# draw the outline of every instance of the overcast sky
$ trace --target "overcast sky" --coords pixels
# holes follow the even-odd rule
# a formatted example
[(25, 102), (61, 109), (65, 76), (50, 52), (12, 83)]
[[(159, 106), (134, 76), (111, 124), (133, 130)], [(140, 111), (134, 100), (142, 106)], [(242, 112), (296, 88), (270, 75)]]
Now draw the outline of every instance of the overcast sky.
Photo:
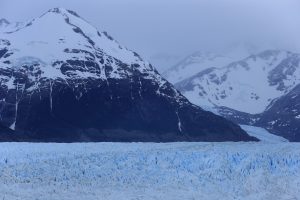
[[(0, 0), (0, 18), (4, 17), (11, 21), (22, 21), (29, 20), (40, 15), (53, 7), (62, 7), (76, 11), (81, 16), (102, 31), (106, 31), (121, 43), (129, 48), (139, 52), (144, 58), (152, 60), (157, 65), (164, 65), (157, 60), (160, 57), (166, 58), (169, 54), (171, 62), (164, 64), (168, 65), (182, 57), (199, 50), (210, 50), (221, 49), (231, 44), (246, 43), (253, 45), (271, 44), (276, 48), (286, 49), (300, 52), (300, 0)], [(162, 70), (170, 66), (156, 66)]]

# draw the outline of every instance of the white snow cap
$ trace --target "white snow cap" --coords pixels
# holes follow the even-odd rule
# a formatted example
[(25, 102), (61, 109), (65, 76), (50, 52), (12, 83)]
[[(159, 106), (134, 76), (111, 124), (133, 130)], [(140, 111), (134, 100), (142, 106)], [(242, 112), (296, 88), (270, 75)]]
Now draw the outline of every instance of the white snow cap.
[[(100, 32), (77, 14), (76, 12), (61, 8), (53, 8), (48, 11), (39, 17), (29, 22), (17, 27), (13, 30), (10, 28), (0, 32), (1, 39), (7, 39), (12, 44), (8, 47), (14, 53), (8, 57), (13, 67), (19, 67), (25, 64), (32, 63), (38, 63), (43, 65), (42, 76), (49, 78), (64, 78), (59, 66), (53, 66), (53, 63), (57, 61), (78, 60), (86, 60), (89, 52), (95, 56), (100, 52), (103, 59), (109, 58), (114, 58), (129, 66), (133, 64), (137, 64), (136, 66), (141, 73), (147, 72), (157, 78), (156, 72), (148, 62), (143, 61), (138, 54), (121, 45), (105, 32)], [(119, 77), (117, 68), (121, 68), (113, 62), (111, 65), (115, 74), (113, 78)], [(100, 78), (96, 75), (91, 73), (84, 74), (78, 72), (77, 76)], [(97, 57), (95, 60), (100, 67), (105, 67)], [(80, 50), (80, 53), (74, 53), (72, 50)], [(69, 53), (65, 51), (71, 50)]]

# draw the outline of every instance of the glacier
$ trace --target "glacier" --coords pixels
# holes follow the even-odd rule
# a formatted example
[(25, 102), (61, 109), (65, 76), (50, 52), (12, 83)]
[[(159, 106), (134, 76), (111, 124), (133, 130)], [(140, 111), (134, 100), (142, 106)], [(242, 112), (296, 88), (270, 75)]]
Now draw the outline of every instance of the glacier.
[(280, 136), (275, 135), (267, 131), (266, 129), (259, 127), (244, 125), (240, 125), (243, 130), (244, 130), (251, 136), (258, 138), (261, 142), (274, 143), (288, 142), (289, 140), (284, 138)]
[(139, 199), (153, 200), (160, 199), (172, 200), (193, 199), (244, 199), (248, 200), (299, 199), (300, 195), (300, 144), (284, 142), (280, 143), (250, 142), (225, 142), (223, 143), (82, 143), (65, 144), (45, 143), (2, 143), (0, 147), (0, 199), (7, 199), (11, 200), (18, 199), (26, 200), (37, 199), (69, 199), (75, 200), (83, 199), (87, 200), (92, 199), (118, 200)]

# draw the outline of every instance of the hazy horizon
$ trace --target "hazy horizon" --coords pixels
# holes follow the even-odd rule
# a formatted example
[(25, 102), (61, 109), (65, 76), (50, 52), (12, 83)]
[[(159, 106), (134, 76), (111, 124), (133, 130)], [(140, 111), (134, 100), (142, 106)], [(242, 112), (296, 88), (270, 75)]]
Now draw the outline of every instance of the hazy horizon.
[(214, 51), (226, 49), (230, 46), (239, 45), (247, 43), (251, 46), (259, 47), (263, 46), (300, 52), (300, 40), (298, 40), (300, 33), (300, 2), (296, 0), (280, 0), (276, 1), (268, 0), (247, 0), (243, 1), (235, 0), (174, 0), (167, 0), (163, 1), (155, 0), (150, 1), (126, 0), (121, 1), (115, 0), (55, 0), (51, 1), (29, 0), (25, 1), (17, 0), (0, 0), (0, 18), (5, 18), (12, 22), (15, 21), (26, 21), (36, 17), (54, 7), (62, 7), (75, 11), (97, 28), (102, 31), (106, 31), (122, 44), (142, 55), (142, 57), (152, 62), (161, 72), (182, 58), (196, 51)]

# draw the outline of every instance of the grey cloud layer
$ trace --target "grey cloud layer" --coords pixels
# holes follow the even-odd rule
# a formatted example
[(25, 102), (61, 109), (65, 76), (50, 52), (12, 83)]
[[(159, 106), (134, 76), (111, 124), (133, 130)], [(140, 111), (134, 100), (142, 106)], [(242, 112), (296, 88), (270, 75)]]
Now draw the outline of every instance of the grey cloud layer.
[(19, 21), (28, 20), (39, 15), (52, 7), (63, 7), (74, 10), (99, 29), (107, 31), (123, 44), (141, 53), (143, 57), (148, 58), (154, 54), (161, 53), (175, 54), (181, 56), (197, 50), (206, 49), (223, 48), (228, 45), (233, 43), (246, 42), (257, 45), (261, 45), (267, 43), (271, 43), (274, 47), (296, 51), (300, 51), (300, 41), (298, 38), (300, 34), (300, 0), (162, 0), (60, 0), (0, 0), (0, 18), (4, 17), (12, 21)]

